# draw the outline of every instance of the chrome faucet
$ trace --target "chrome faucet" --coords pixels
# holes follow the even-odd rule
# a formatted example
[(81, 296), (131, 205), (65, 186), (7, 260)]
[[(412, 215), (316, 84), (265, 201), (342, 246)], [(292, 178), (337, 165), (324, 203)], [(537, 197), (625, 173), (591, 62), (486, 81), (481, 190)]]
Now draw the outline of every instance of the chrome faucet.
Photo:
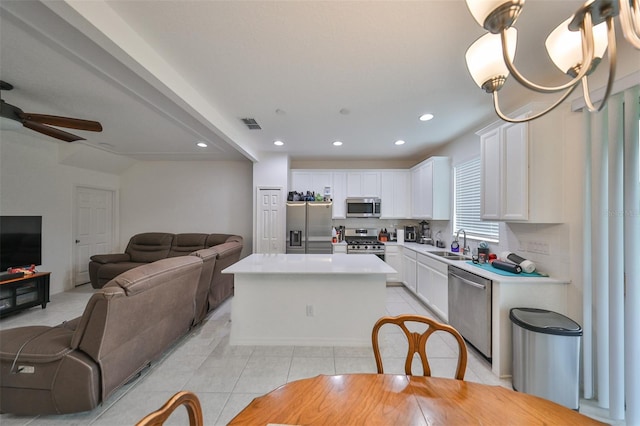
[(459, 235), (462, 230), (463, 234), (463, 247), (462, 251), (463, 255), (466, 255), (470, 253), (470, 249), (467, 245), (466, 235), (466, 231), (463, 229), (461, 228), (457, 231), (456, 236), (456, 241), (459, 241)]

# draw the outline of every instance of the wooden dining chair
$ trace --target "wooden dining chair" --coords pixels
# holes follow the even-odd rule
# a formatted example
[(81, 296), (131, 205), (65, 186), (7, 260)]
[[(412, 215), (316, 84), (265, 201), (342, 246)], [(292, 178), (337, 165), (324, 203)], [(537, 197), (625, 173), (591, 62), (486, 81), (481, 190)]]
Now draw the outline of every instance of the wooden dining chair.
[(149, 414), (137, 423), (136, 426), (162, 426), (176, 408), (183, 404), (186, 407), (189, 418), (189, 426), (204, 426), (202, 409), (198, 398), (194, 393), (187, 391), (181, 391), (172, 396), (161, 408)]
[[(455, 376), (456, 379), (463, 381), (467, 363), (467, 350), (466, 345), (460, 333), (454, 328), (448, 325), (436, 321), (430, 318), (418, 315), (405, 314), (393, 317), (388, 316), (380, 318), (373, 327), (372, 334), (372, 343), (378, 374), (384, 373), (379, 343), (379, 331), (382, 326), (386, 324), (394, 324), (400, 327), (407, 338), (408, 344), (408, 352), (405, 363), (405, 374), (412, 375), (412, 363), (415, 353), (418, 353), (422, 363), (423, 371), (423, 376), (431, 376), (431, 371), (426, 353), (427, 341), (434, 332), (439, 331), (447, 332), (454, 336), (458, 344), (459, 349), (458, 360)], [(413, 332), (408, 329), (406, 324), (411, 322), (420, 323), (427, 325), (426, 329), (423, 333)]]

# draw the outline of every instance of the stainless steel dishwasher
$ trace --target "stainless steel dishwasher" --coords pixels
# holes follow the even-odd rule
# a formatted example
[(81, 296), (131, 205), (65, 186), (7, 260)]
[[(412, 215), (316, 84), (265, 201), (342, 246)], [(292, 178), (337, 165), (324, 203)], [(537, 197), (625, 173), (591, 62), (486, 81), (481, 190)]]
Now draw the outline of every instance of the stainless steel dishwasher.
[(492, 341), (491, 337), (492, 289), (492, 281), (459, 268), (450, 265), (448, 269), (448, 308), (449, 324), (458, 330), (466, 340), (487, 358), (492, 358), (491, 347)]

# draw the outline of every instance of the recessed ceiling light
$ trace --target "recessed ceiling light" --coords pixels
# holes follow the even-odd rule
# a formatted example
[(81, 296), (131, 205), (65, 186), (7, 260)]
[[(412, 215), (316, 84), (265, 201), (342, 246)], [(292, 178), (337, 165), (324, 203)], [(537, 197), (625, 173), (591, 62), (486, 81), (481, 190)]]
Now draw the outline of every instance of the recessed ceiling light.
[(420, 121), (428, 121), (434, 118), (434, 115), (430, 113), (428, 113), (421, 115), (419, 118)]
[(397, 145), (401, 145), (405, 144), (405, 141), (403, 140), (398, 140), (393, 144)]
[(205, 148), (209, 145), (208, 144), (202, 141), (200, 141), (196, 143), (197, 146), (201, 148)]
[(284, 142), (280, 140), (276, 140), (275, 142), (274, 140), (274, 145), (279, 146), (283, 146), (284, 144)]
[(334, 141), (333, 144), (335, 146), (341, 146), (344, 144), (340, 141)]

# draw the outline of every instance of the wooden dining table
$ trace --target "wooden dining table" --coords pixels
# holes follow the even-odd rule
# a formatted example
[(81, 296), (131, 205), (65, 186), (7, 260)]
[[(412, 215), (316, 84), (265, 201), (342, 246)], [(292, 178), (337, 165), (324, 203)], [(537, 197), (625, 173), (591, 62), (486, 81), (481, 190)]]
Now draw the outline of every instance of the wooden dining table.
[(533, 425), (601, 425), (604, 424), (563, 406), (542, 398), (524, 393), (516, 392), (500, 386), (494, 386), (459, 380), (431, 377), (382, 374), (347, 374), (343, 375), (322, 375), (288, 383), (254, 400), (230, 421), (229, 425), (391, 425)]

